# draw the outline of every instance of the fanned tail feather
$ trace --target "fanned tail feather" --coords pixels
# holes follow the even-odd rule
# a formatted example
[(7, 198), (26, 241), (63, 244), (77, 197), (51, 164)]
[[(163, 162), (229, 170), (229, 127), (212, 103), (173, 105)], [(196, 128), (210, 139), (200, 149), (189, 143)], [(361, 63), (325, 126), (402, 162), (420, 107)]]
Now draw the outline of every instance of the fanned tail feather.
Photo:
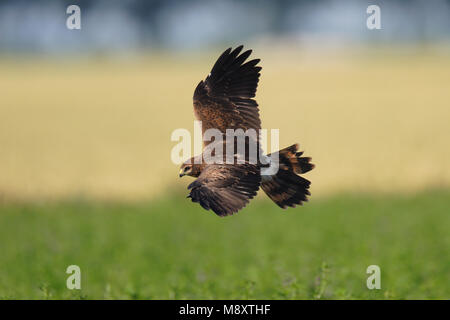
[(310, 163), (311, 158), (307, 157), (301, 157), (304, 152), (298, 152), (298, 145), (295, 144), (279, 151), (279, 170), (275, 175), (263, 177), (261, 187), (269, 197), (273, 201), (282, 208), (293, 207), (304, 204), (303, 202), (308, 201), (310, 181), (298, 175), (308, 172), (314, 168), (314, 164)]

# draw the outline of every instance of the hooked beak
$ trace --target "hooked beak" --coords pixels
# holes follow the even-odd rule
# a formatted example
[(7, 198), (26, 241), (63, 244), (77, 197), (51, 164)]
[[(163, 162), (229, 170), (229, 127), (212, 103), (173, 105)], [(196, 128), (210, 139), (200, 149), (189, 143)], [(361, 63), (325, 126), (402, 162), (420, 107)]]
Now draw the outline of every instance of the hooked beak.
[(184, 176), (185, 174), (184, 175), (184, 171), (182, 168), (179, 173), (179, 176), (180, 178)]

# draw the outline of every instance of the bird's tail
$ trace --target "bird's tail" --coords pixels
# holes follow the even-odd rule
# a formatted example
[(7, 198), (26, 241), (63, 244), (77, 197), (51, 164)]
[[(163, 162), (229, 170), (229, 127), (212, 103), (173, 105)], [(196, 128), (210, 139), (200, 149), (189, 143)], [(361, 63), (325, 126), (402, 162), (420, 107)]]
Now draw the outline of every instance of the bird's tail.
[(298, 175), (308, 172), (314, 168), (314, 164), (310, 163), (311, 158), (307, 157), (301, 157), (304, 152), (298, 152), (298, 143), (278, 151), (279, 155), (279, 168), (276, 174), (269, 176), (263, 176), (261, 186), (270, 199), (283, 209), (287, 207), (295, 207), (297, 204), (301, 205), (307, 198), (310, 194), (309, 190), (310, 181)]

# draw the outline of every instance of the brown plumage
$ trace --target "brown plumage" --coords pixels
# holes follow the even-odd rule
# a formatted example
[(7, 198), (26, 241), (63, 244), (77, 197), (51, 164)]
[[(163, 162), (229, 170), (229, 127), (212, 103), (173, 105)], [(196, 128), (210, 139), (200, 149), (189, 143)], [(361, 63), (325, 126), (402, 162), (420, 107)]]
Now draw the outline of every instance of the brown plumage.
[(312, 158), (306, 157), (300, 157), (304, 152), (297, 152), (298, 148), (298, 144), (295, 144), (279, 151), (279, 169), (276, 175), (268, 176), (264, 176), (261, 187), (269, 197), (271, 199), (279, 206), (284, 209), (287, 207), (294, 207), (299, 204), (300, 205), (307, 200), (307, 198), (310, 194), (309, 190), (310, 181), (298, 175), (305, 173), (313, 169), (314, 165), (310, 162)]
[(203, 133), (208, 129), (215, 128), (225, 133), (226, 129), (236, 129), (240, 128), (246, 130), (250, 128), (257, 129), (261, 128), (258, 105), (254, 99), (260, 75), (261, 67), (256, 66), (260, 60), (256, 59), (243, 63), (250, 55), (252, 51), (248, 50), (239, 55), (244, 46), (239, 46), (235, 50), (227, 49), (218, 59), (207, 78), (199, 83), (194, 92), (194, 113), (197, 119), (202, 121), (202, 129)]
[[(245, 206), (256, 194), (260, 186), (273, 201), (282, 208), (293, 207), (304, 202), (310, 194), (309, 190), (310, 182), (299, 175), (314, 169), (314, 165), (310, 163), (311, 157), (301, 157), (302, 152), (298, 152), (298, 144), (278, 151), (279, 169), (276, 174), (269, 176), (265, 175), (261, 176), (261, 170), (264, 166), (259, 161), (255, 164), (248, 159), (246, 154), (244, 163), (224, 164), (209, 164), (199, 160), (204, 159), (204, 154), (191, 158), (181, 165), (180, 177), (186, 175), (198, 178), (187, 187), (191, 192), (188, 196), (193, 202), (197, 202), (204, 208), (213, 210), (218, 216), (225, 216), (235, 213)], [(229, 48), (219, 57), (206, 79), (198, 84), (194, 92), (194, 113), (197, 119), (201, 121), (203, 134), (209, 129), (218, 129), (224, 136), (227, 129), (253, 129), (257, 131), (256, 142), (259, 151), (259, 130), (261, 126), (258, 105), (254, 99), (260, 75), (261, 67), (257, 66), (260, 60), (256, 59), (245, 62), (250, 55), (252, 51), (248, 50), (242, 53), (243, 45), (233, 49)], [(212, 142), (204, 142), (205, 148)]]
[(245, 164), (241, 165), (210, 165), (206, 166), (197, 179), (187, 187), (191, 190), (189, 196), (193, 202), (198, 202), (204, 208), (208, 210), (211, 209), (219, 216), (225, 216), (235, 213), (245, 206), (257, 193), (261, 181), (260, 168), (256, 165)]

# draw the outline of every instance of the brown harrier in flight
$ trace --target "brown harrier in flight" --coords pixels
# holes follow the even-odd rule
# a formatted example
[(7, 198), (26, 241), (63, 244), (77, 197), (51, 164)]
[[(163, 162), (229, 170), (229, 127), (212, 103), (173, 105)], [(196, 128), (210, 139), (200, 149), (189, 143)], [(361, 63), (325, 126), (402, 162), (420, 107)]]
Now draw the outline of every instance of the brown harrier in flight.
[[(251, 163), (246, 157), (244, 162), (236, 163), (213, 163), (201, 161), (204, 157), (205, 149), (202, 154), (188, 160), (181, 165), (180, 172), (180, 177), (187, 175), (198, 178), (187, 187), (190, 191), (189, 197), (207, 210), (212, 209), (218, 216), (225, 216), (235, 213), (245, 206), (256, 194), (260, 186), (280, 208), (293, 207), (308, 200), (310, 181), (298, 175), (308, 172), (314, 168), (310, 157), (301, 157), (303, 152), (298, 152), (298, 145), (294, 144), (275, 153), (278, 161), (278, 171), (271, 175), (260, 175), (264, 166), (260, 161)], [(256, 141), (259, 150), (259, 131), (261, 127), (258, 105), (254, 99), (260, 75), (261, 67), (257, 66), (259, 58), (245, 62), (253, 51), (249, 50), (241, 53), (243, 46), (239, 46), (233, 50), (230, 48), (223, 52), (204, 81), (200, 81), (194, 93), (194, 111), (196, 118), (202, 122), (202, 132), (215, 128), (225, 136), (226, 129), (243, 130), (254, 129), (257, 133)], [(209, 142), (204, 142), (204, 147), (208, 146)]]

